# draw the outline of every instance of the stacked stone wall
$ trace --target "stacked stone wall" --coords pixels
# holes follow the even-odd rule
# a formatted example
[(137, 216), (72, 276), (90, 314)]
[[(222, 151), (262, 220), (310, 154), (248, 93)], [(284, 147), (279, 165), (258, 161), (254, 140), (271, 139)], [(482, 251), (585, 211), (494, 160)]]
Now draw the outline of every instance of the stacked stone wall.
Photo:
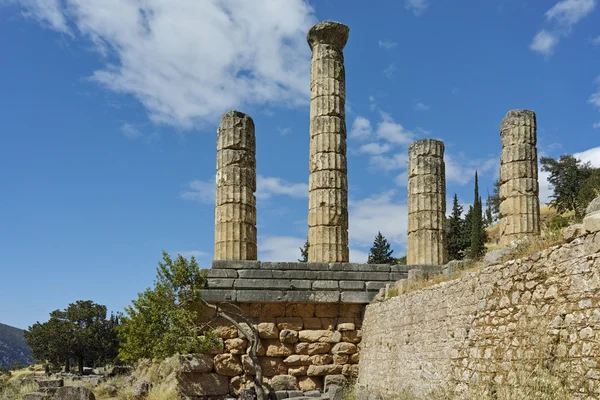
[(411, 387), (415, 393), (424, 396), (431, 390), (447, 385), (455, 388), (483, 380), (511, 384), (531, 360), (546, 360), (566, 381), (573, 398), (598, 398), (600, 394), (600, 262), (600, 232), (580, 237), (567, 244), (536, 252), (525, 258), (487, 267), (478, 272), (465, 273), (461, 278), (366, 306), (364, 318), (360, 368), (358, 383), (372, 393), (388, 398), (397, 397), (404, 388)]
[[(343, 375), (349, 378), (357, 376), (362, 323), (365, 304), (271, 303), (237, 303), (242, 312), (257, 327), (261, 342), (258, 355), (266, 385), (282, 391), (282, 381), (287, 389), (304, 391), (323, 390), (325, 377), (329, 375)], [(209, 355), (195, 355), (181, 356), (184, 363), (186, 357), (193, 361), (186, 362), (197, 366), (182, 377), (180, 386), (187, 396), (214, 396), (239, 393), (241, 389), (251, 387), (254, 369), (248, 353), (249, 344), (239, 330), (226, 320), (218, 319), (210, 324), (220, 338), (221, 346)], [(211, 317), (208, 310), (199, 324), (205, 324)]]

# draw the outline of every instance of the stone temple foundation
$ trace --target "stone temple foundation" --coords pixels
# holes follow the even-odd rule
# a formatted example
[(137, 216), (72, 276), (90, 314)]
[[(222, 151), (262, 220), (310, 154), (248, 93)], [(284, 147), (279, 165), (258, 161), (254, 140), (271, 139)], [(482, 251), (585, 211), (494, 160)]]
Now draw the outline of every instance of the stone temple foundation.
[(501, 124), (501, 134), (502, 146), (499, 195), (501, 200), (500, 211), (500, 245), (506, 245), (517, 238), (529, 235), (540, 235), (540, 218), (539, 195), (536, 140), (536, 116), (533, 111), (525, 110), (513, 110), (508, 112)]
[(409, 148), (408, 213), (407, 264), (427, 264), (440, 265), (447, 263), (447, 254), (445, 234), (446, 193), (445, 182), (444, 145), (442, 141), (431, 139), (424, 139), (412, 143)]
[(311, 93), (310, 108), (310, 156), (308, 236), (309, 245), (308, 262), (349, 262), (348, 235), (348, 193), (346, 147), (345, 102), (345, 76), (343, 50), (349, 36), (349, 27), (336, 22), (324, 21), (312, 27), (306, 37), (312, 52), (310, 84)]
[(256, 190), (256, 167), (254, 122), (248, 115), (237, 111), (230, 111), (223, 115), (218, 131), (217, 138), (216, 206), (215, 211), (215, 241), (214, 260), (257, 260), (256, 201), (254, 194)]

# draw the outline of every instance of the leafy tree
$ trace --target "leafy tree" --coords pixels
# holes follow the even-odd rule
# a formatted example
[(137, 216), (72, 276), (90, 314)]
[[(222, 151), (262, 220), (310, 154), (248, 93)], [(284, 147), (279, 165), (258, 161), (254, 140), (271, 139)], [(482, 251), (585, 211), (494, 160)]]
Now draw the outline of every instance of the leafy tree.
[[(501, 201), (499, 193), (499, 189), (501, 185), (501, 183), (499, 179), (494, 182), (494, 188), (491, 196), (488, 192), (488, 196), (486, 200), (486, 220), (489, 221), (488, 225), (490, 225), (501, 217), (500, 214), (500, 207)], [(489, 214), (491, 213), (491, 219)]]
[(64, 363), (66, 371), (70, 370), (70, 360), (75, 359), (78, 364), (79, 372), (83, 374), (83, 369), (86, 364), (92, 366), (97, 363), (102, 363), (114, 359), (117, 353), (118, 344), (116, 340), (116, 329), (119, 321), (112, 315), (110, 319), (106, 318), (107, 311), (105, 306), (97, 304), (89, 300), (70, 304), (65, 310), (55, 310), (50, 313), (50, 319), (46, 322), (33, 324), (25, 333), (27, 344), (31, 347), (33, 356), (38, 360), (46, 360), (56, 366)]
[(471, 222), (469, 257), (472, 259), (479, 259), (485, 252), (485, 243), (486, 237), (482, 214), (482, 201), (479, 195), (478, 180), (478, 175), (476, 171), (475, 175), (474, 196), (474, 201), (472, 209)]
[(297, 260), (300, 262), (308, 262), (308, 257), (309, 243), (308, 238), (302, 248), (300, 248), (301, 254), (301, 258)]
[(560, 213), (571, 211), (575, 211), (575, 216), (579, 219), (583, 217), (587, 204), (596, 196), (593, 196), (594, 191), (600, 189), (600, 178), (591, 178), (598, 174), (589, 162), (585, 163), (571, 155), (561, 155), (558, 161), (549, 157), (542, 157), (540, 161), (542, 165), (541, 170), (550, 173), (548, 180), (554, 190), (549, 204), (555, 208)]
[(394, 250), (390, 250), (390, 245), (380, 231), (375, 238), (374, 243), (370, 250), (367, 263), (372, 264), (390, 264), (394, 263), (395, 259), (391, 256)]
[(459, 204), (457, 195), (455, 193), (453, 200), (453, 206), (451, 215), (447, 220), (447, 239), (448, 255), (450, 260), (458, 260), (463, 258), (465, 249), (469, 246), (470, 241), (464, 239), (468, 236), (465, 231), (465, 222), (462, 218), (463, 207)]
[(215, 345), (216, 337), (210, 332), (201, 335), (196, 324), (199, 312), (198, 302), (200, 298), (200, 291), (205, 283), (205, 278), (201, 273), (195, 258), (191, 257), (190, 261), (180, 255), (173, 262), (169, 254), (163, 251), (163, 261), (159, 262), (156, 279), (153, 288), (148, 288), (142, 293), (138, 294), (138, 299), (133, 301), (131, 306), (125, 307), (125, 314), (121, 319), (121, 325), (119, 331), (119, 336), (122, 341), (119, 351), (119, 356), (123, 361), (132, 362), (141, 358), (160, 359), (168, 357), (176, 353), (187, 353), (204, 350)]

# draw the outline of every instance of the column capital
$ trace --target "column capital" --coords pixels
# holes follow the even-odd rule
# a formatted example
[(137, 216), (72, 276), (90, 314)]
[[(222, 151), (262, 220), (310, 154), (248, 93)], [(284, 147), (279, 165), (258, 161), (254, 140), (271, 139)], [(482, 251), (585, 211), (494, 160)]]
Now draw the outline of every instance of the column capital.
[(337, 50), (342, 51), (346, 44), (349, 36), (349, 27), (343, 24), (333, 21), (323, 21), (313, 26), (309, 31), (307, 35), (307, 41), (311, 49), (312, 50), (316, 44), (328, 44), (334, 46)]

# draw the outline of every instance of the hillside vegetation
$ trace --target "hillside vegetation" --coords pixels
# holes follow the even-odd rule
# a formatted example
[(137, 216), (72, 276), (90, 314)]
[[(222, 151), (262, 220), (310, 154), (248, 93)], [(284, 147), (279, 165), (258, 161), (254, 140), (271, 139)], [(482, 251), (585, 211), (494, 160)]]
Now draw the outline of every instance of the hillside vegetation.
[(0, 367), (9, 367), (18, 362), (24, 365), (33, 363), (33, 358), (31, 355), (30, 350), (25, 341), (23, 330), (0, 323)]

